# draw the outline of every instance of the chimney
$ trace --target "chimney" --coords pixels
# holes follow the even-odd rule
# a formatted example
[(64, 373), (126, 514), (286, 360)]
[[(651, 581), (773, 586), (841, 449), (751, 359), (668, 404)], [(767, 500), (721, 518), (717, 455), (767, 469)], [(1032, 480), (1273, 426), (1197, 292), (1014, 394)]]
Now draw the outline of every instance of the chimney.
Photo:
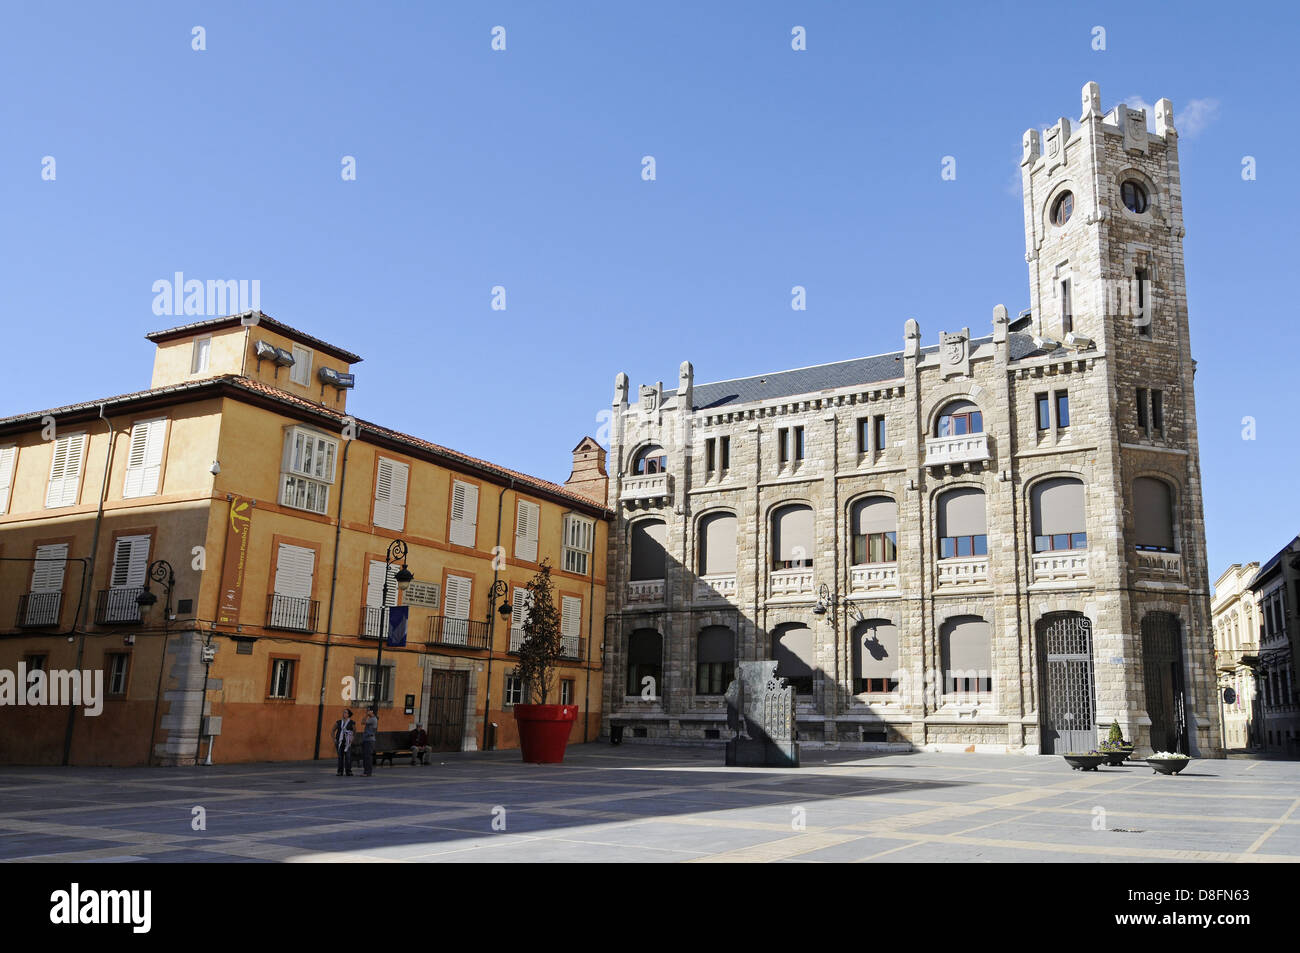
[(574, 448), (572, 471), (565, 483), (565, 487), (573, 492), (587, 497), (602, 506), (606, 505), (608, 479), (605, 466), (606, 452), (595, 439), (587, 436)]

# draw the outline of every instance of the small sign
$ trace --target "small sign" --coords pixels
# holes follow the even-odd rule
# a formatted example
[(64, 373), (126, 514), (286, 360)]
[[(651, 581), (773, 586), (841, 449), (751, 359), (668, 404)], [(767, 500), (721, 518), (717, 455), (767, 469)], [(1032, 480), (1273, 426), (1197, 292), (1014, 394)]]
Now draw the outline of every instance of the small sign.
[(439, 583), (411, 581), (408, 585), (404, 595), (404, 601), (407, 605), (433, 609), (438, 609), (440, 605), (440, 587)]
[(414, 694), (405, 694), (404, 714), (408, 715), (412, 715), (414, 712), (415, 698)]

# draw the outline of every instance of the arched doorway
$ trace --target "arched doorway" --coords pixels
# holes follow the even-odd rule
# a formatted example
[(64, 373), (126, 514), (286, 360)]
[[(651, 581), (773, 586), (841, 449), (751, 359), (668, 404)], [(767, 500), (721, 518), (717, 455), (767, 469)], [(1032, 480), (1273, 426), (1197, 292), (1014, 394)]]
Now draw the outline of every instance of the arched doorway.
[(1157, 611), (1145, 614), (1141, 625), (1143, 665), (1147, 712), (1151, 720), (1150, 743), (1156, 751), (1187, 752), (1187, 730), (1184, 694), (1181, 635), (1181, 625), (1178, 617), (1172, 613)]
[(1097, 746), (1096, 714), (1091, 621), (1079, 612), (1060, 612), (1046, 615), (1038, 624), (1041, 671), (1041, 749), (1043, 754), (1060, 754), (1073, 751), (1088, 752)]

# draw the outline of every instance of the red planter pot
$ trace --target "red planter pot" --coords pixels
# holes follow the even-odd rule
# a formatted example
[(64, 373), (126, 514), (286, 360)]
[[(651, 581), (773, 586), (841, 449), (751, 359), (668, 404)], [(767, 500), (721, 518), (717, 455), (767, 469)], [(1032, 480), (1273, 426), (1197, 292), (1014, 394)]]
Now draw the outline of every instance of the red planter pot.
[(551, 705), (515, 704), (514, 715), (518, 726), (522, 759), (529, 763), (559, 763), (563, 760), (571, 727), (578, 715), (578, 705)]

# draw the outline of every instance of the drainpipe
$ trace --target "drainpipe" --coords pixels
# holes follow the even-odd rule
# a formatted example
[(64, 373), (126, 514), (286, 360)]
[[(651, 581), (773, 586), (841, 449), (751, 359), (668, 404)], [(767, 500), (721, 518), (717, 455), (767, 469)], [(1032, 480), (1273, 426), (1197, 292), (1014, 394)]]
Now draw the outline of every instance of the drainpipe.
[[(485, 711), (483, 727), (483, 750), (487, 750), (490, 708), (492, 663), (495, 649), (494, 642), (495, 618), (497, 614), (494, 603), (489, 601), (489, 612), (488, 663), (484, 696), (485, 700)], [(499, 494), (496, 539), (496, 553), (500, 552), (503, 505), (504, 496), (507, 491), (513, 489), (515, 482), (512, 476), (508, 484), (502, 488)], [(494, 553), (494, 569), (492, 591), (494, 591), (498, 580), (497, 560)]]
[(319, 761), (327, 682), (328, 666), (331, 644), (332, 623), (339, 566), (338, 557), (342, 523), (342, 511), (348, 458), (351, 443), (360, 437), (361, 429), (358, 424), (353, 440), (346, 440), (342, 460), (336, 512), (336, 532), (333, 554), (333, 564), (327, 615), (326, 636), (318, 708), (313, 759)]
[(594, 573), (596, 549), (596, 540), (599, 521), (593, 524), (593, 539), (589, 570), (588, 627), (586, 673), (584, 681), (583, 732), (583, 743), (588, 742), (589, 722), (589, 707), (591, 668), (592, 640), (595, 610), (594, 597)]
[[(99, 417), (108, 425), (108, 436), (103, 475), (87, 568), (82, 581), (81, 604), (78, 610), (80, 633), (75, 671), (80, 671), (84, 660), (86, 616), (89, 606), (89, 599), (93, 586), (95, 564), (101, 528), (115, 433), (112, 423), (105, 415), (105, 404), (101, 403), (99, 407)], [(75, 706), (69, 706), (66, 726), (62, 762), (64, 766), (69, 766), (74, 727)]]

